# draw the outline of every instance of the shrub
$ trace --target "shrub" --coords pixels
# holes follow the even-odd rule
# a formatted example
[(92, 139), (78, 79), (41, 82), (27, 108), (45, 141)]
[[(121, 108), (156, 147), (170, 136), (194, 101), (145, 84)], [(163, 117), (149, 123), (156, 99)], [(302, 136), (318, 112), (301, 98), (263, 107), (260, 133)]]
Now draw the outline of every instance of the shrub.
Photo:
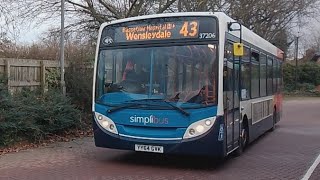
[(301, 91), (311, 91), (315, 90), (315, 86), (319, 85), (320, 83), (320, 65), (313, 63), (309, 62), (309, 63), (302, 64), (298, 66), (298, 70), (294, 65), (289, 64), (285, 64), (283, 70), (283, 76), (284, 80), (285, 90), (289, 92), (295, 90), (295, 86), (296, 78), (295, 80), (296, 73), (298, 77), (297, 82), (297, 88), (296, 90)]
[(49, 89), (59, 89), (61, 87), (60, 84), (60, 79), (61, 75), (60, 68), (47, 68), (46, 77), (45, 76), (46, 80), (46, 87)]
[(58, 91), (49, 91), (45, 94), (36, 91), (32, 92), (28, 90), (24, 90), (12, 96), (8, 94), (8, 93), (0, 98), (0, 146), (5, 146), (18, 141), (27, 140), (31, 142), (36, 142), (44, 139), (49, 135), (61, 133), (71, 128), (75, 128), (81, 126), (79, 112), (70, 102), (70, 98), (64, 98)]
[(298, 83), (297, 85), (297, 89), (301, 90), (299, 91), (310, 92), (314, 92), (316, 87), (314, 84), (310, 83)]
[(77, 107), (83, 111), (83, 112), (87, 113), (91, 112), (92, 97), (92, 93), (93, 71), (93, 67), (89, 64), (91, 63), (86, 63), (70, 62), (69, 66), (66, 70), (66, 75), (65, 73), (66, 79), (66, 87), (68, 94), (71, 98), (73, 103), (77, 105)]
[(315, 86), (319, 85), (320, 83), (320, 65), (319, 65), (315, 63), (306, 63), (299, 66), (299, 80), (297, 80), (301, 83), (309, 83), (314, 85)]
[(284, 86), (286, 91), (290, 91), (294, 90), (295, 86), (295, 74), (296, 70), (295, 66), (294, 66), (290, 64), (285, 64), (283, 68), (283, 76)]

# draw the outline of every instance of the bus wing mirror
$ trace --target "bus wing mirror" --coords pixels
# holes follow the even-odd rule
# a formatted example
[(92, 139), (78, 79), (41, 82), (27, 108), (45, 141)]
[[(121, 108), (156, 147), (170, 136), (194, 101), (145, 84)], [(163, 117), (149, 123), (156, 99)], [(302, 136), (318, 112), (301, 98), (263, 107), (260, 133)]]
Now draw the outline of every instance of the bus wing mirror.
[(233, 52), (234, 56), (243, 56), (244, 54), (244, 47), (243, 43), (233, 43)]

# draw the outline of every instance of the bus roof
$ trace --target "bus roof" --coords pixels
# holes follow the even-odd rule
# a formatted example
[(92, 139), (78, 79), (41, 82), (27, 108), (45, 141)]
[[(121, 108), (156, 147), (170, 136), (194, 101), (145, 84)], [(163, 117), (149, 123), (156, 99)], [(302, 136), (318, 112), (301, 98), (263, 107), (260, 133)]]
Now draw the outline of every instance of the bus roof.
[(104, 27), (111, 24), (115, 24), (120, 23), (132, 21), (146, 19), (158, 18), (165, 17), (172, 17), (189, 16), (212, 16), (217, 13), (209, 12), (178, 12), (176, 13), (165, 13), (159, 14), (147, 15), (131, 17), (117, 20), (115, 20), (108, 22), (102, 24), (102, 27)]
[[(274, 45), (257, 34), (246, 27), (244, 26), (242, 26), (242, 39), (255, 46), (278, 57), (278, 58), (282, 60), (283, 58), (283, 51)], [(221, 30), (222, 28), (223, 32), (228, 32), (233, 35), (239, 38), (240, 37), (240, 33), (236, 31), (233, 31), (229, 32), (228, 30), (227, 23), (230, 22), (235, 22), (237, 21), (228, 16), (224, 13), (220, 12), (216, 13), (214, 13), (214, 16), (218, 17), (219, 21), (220, 29)]]
[[(222, 12), (179, 12), (175, 13), (167, 13), (148, 15), (139, 16), (126, 18), (112, 21), (108, 22), (102, 24), (100, 30), (101, 30), (107, 26), (112, 24), (116, 24), (126, 22), (138, 20), (147, 19), (166, 17), (170, 17), (191, 16), (212, 16), (217, 17), (219, 21), (220, 31), (224, 32), (228, 32), (227, 23), (230, 22), (235, 22), (237, 21), (233, 19), (224, 13)], [(278, 48), (268, 41), (264, 39), (255, 33), (244, 26), (242, 26), (242, 36), (243, 40), (256, 46), (282, 59), (283, 55), (283, 51)], [(238, 32), (231, 32), (229, 33), (235, 36), (238, 37), (240, 36)]]

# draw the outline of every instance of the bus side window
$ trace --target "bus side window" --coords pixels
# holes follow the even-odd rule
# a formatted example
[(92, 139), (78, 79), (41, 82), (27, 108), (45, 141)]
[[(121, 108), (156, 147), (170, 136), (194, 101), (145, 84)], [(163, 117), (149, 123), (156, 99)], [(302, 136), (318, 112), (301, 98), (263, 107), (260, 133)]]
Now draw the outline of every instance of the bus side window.
[(259, 97), (259, 91), (260, 83), (259, 85), (260, 79), (260, 75), (259, 70), (260, 66), (259, 65), (259, 53), (252, 51), (251, 54), (251, 98), (255, 98)]
[(277, 68), (278, 66), (278, 60), (275, 58), (273, 58), (273, 84), (272, 82), (273, 86), (273, 94), (277, 92), (277, 86), (278, 72)]
[(277, 92), (280, 92), (281, 90), (280, 79), (281, 81), (280, 77), (281, 79), (281, 75), (280, 72), (281, 74), (280, 70), (281, 72), (280, 65), (280, 60), (277, 60)]
[(268, 56), (267, 65), (267, 95), (272, 95), (273, 85), (273, 64), (272, 57)]
[(233, 72), (234, 63), (233, 54), (233, 44), (229, 43), (226, 43), (224, 58), (224, 78), (223, 82), (224, 92), (224, 102), (225, 108), (230, 109), (232, 109), (234, 103), (233, 102), (233, 96), (230, 95), (230, 93), (232, 93), (234, 88), (233, 87), (233, 81), (234, 77)]
[(242, 60), (241, 65), (242, 63), (241, 72), (241, 99), (244, 100), (249, 99), (250, 97), (250, 85), (251, 81), (250, 76), (250, 49), (247, 47), (245, 47), (244, 50), (244, 57), (243, 55)]
[(266, 96), (267, 94), (267, 58), (265, 54), (260, 54), (260, 97)]

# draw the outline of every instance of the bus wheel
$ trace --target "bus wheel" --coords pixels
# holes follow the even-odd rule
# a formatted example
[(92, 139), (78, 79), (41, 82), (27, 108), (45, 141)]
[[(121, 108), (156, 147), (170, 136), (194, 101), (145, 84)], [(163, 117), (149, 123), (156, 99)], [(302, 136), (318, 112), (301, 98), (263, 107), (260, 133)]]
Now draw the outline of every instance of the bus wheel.
[(276, 127), (276, 123), (277, 117), (276, 110), (274, 110), (273, 115), (273, 125), (271, 129), (270, 130), (270, 131), (274, 131)]
[(237, 150), (235, 151), (235, 155), (238, 156), (239, 156), (243, 153), (244, 149), (246, 146), (248, 142), (248, 131), (246, 126), (244, 126), (244, 124), (241, 125), (242, 129), (241, 127), (241, 132), (239, 142), (239, 146)]

